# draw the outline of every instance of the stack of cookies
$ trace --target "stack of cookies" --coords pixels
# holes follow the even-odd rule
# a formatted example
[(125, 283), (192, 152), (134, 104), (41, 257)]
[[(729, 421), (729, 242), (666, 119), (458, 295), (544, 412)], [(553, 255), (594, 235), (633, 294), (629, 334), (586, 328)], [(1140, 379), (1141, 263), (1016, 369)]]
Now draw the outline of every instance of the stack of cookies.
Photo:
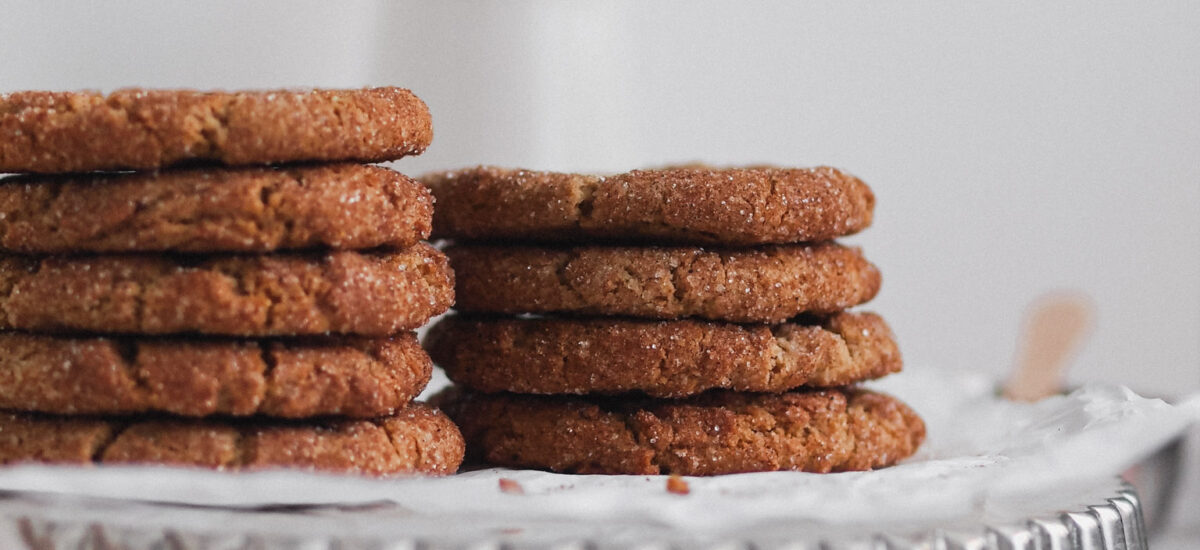
[(875, 314), (843, 311), (872, 298), (880, 287), (880, 273), (856, 250), (831, 240), (866, 228), (872, 220), (874, 195), (862, 181), (835, 169), (715, 169), (691, 166), (599, 177), (483, 167), (425, 177), (438, 202), (433, 235), (455, 241), (445, 250), (457, 274), (457, 313), (432, 326), (425, 347), (456, 385), (438, 398), (466, 435), (468, 455), (496, 465), (592, 473), (706, 475), (767, 470), (842, 471), (884, 467), (912, 454), (925, 436), (922, 420), (895, 398), (853, 386), (858, 382), (901, 370), (901, 358), (888, 326)]
[(227, 469), (285, 467), (374, 474), (455, 472), (463, 456), (462, 435), (441, 411), (411, 401), (427, 384), (433, 366), (412, 332), (453, 303), (453, 276), (444, 256), (426, 243), (432, 218), (432, 198), (422, 185), (392, 170), (365, 164), (421, 153), (433, 137), (427, 106), (407, 89), (381, 88), (340, 91), (217, 93), (125, 90), (113, 94), (25, 92), (0, 96), (0, 173), (24, 173), (0, 181), (0, 462), (159, 463)]

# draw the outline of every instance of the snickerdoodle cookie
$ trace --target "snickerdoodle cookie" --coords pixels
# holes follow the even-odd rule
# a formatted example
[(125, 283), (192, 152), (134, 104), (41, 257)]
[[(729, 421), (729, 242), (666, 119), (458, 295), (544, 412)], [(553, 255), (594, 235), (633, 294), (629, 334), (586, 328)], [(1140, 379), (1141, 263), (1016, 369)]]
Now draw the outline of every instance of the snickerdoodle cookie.
[(611, 394), (635, 391), (658, 397), (681, 397), (719, 388), (755, 392), (780, 392), (804, 386), (815, 387), (842, 386), (900, 371), (903, 362), (889, 327), (874, 313), (840, 313), (824, 319), (798, 320), (777, 325), (746, 325), (690, 320), (659, 321), (612, 318), (565, 319), (561, 318), (519, 319), (456, 315), (444, 318), (430, 330), (424, 342), (431, 355), (452, 381), (477, 391), (546, 394)]
[(693, 166), (650, 170), (638, 170), (606, 177), (486, 167), (426, 175), (421, 179), (431, 187), (438, 201), (434, 227), (434, 236), (466, 240), (506, 240), (571, 242), (603, 240), (737, 245), (778, 244), (827, 240), (862, 230), (871, 224), (875, 198), (869, 187), (857, 178), (834, 168), (780, 168), (770, 167), (718, 168)]
[(391, 87), (350, 90), (290, 90), (223, 92), (216, 91), (123, 89), (112, 93), (27, 91), (0, 95), (0, 173), (63, 173), (122, 170), (150, 170), (192, 162), (212, 162), (233, 166), (306, 161), (387, 161), (422, 152), (432, 141), (432, 122), (427, 106), (409, 90)]
[(132, 334), (168, 334), (191, 333), (242, 336), (276, 336), (332, 333), (383, 336), (417, 328), (433, 316), (445, 311), (454, 300), (454, 279), (444, 255), (424, 242), (399, 251), (304, 253), (239, 256), (88, 256), (36, 258), (0, 255), (0, 328), (54, 333), (77, 332)]
[(403, 248), (429, 236), (434, 200), (424, 186), (394, 171), (373, 165), (334, 164), (265, 168), (195, 169), (145, 173), (60, 176), (23, 176), (0, 179), (0, 249), (22, 253), (125, 252), (266, 252), (291, 249), (326, 248), (346, 250), (382, 247)]
[(440, 411), (419, 403), (408, 406), (391, 416), (368, 420), (342, 420), (276, 421), (266, 420), (100, 419), (19, 413), (0, 413), (0, 464), (31, 462), (88, 464), (93, 463), (128, 463), (202, 467), (223, 470), (289, 468), (375, 475), (404, 474), (454, 474), (463, 459), (464, 446), (460, 430)]
[(290, 340), (188, 339), (173, 338), (55, 336), (0, 332), (0, 409), (63, 414), (101, 414), (120, 415), (149, 412), (162, 412), (184, 416), (253, 415), (293, 418), (316, 416), (377, 417), (389, 415), (404, 407), (423, 390), (431, 375), (431, 362), (411, 332), (388, 338), (339, 337)]
[(834, 389), (762, 394), (717, 391), (682, 400), (478, 394), (452, 389), (439, 396), (441, 404), (462, 429), (470, 453), (492, 464), (579, 473), (712, 475), (754, 471), (797, 470), (816, 472), (864, 470), (890, 465), (913, 454), (925, 436), (924, 422), (904, 404), (891, 396), (858, 389)]
[(567, 248), (524, 246), (455, 245), (446, 249), (457, 278), (457, 310), (467, 312), (502, 313), (563, 313), (593, 315), (619, 315), (663, 319), (690, 317), (743, 323), (777, 323), (805, 313), (830, 314), (872, 299), (881, 286), (880, 272), (857, 249), (830, 243), (806, 245), (776, 245), (739, 249), (684, 247), (580, 246)]

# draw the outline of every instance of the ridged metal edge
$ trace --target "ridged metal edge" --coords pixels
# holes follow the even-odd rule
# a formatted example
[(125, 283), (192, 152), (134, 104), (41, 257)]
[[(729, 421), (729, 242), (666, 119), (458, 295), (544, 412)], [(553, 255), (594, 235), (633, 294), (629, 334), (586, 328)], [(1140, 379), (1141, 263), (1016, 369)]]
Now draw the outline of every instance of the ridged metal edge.
[[(1147, 536), (1139, 497), (1129, 484), (1123, 484), (1114, 496), (1103, 503), (1049, 517), (1038, 517), (1018, 524), (989, 526), (980, 531), (935, 530), (924, 536), (896, 536), (882, 533), (855, 540), (792, 541), (776, 545), (755, 543), (748, 540), (724, 540), (703, 545), (707, 550), (765, 550), (769, 548), (798, 550), (1147, 550)], [(174, 530), (155, 530), (130, 526), (105, 526), (94, 523), (59, 522), (26, 516), (14, 519), (16, 529), (27, 548), (106, 548), (194, 550), (286, 549), (307, 550), (518, 550), (528, 548), (539, 550), (605, 550), (611, 546), (601, 541), (577, 540), (546, 545), (531, 546), (504, 539), (482, 540), (467, 544), (447, 544), (437, 541), (413, 539), (394, 540), (304, 539), (278, 535), (251, 535), (220, 532), (187, 533)], [(663, 550), (696, 547), (690, 544), (648, 540), (633, 547), (648, 550)]]

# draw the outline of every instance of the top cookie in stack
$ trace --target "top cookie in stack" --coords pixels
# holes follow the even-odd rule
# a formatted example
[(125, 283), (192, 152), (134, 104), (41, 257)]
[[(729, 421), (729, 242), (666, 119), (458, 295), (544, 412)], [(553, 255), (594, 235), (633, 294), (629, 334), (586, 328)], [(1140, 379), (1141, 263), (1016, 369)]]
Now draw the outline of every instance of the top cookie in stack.
[(875, 196), (861, 180), (835, 169), (713, 168), (689, 166), (603, 177), (481, 167), (425, 177), (438, 201), (433, 235), (457, 241), (446, 250), (457, 276), (457, 314), (431, 328), (425, 346), (459, 388), (441, 396), (467, 437), (468, 451), (496, 464), (576, 472), (713, 474), (784, 469), (815, 471), (862, 469), (888, 465), (914, 452), (925, 431), (920, 419), (897, 399), (850, 386), (900, 370), (900, 355), (887, 325), (875, 314), (843, 311), (872, 298), (880, 287), (880, 274), (858, 251), (831, 240), (866, 228), (871, 222)]
[[(0, 462), (31, 460), (62, 462), (160, 462), (224, 468), (287, 466), (370, 473), (453, 472), (461, 459), (462, 437), (441, 412), (410, 402), (428, 382), (432, 365), (411, 331), (453, 303), (453, 277), (444, 255), (421, 241), (429, 235), (433, 203), (426, 188), (397, 172), (366, 164), (421, 153), (433, 138), (426, 104), (406, 89), (378, 88), (358, 90), (219, 92), (123, 90), (109, 95), (94, 93), (22, 92), (0, 96), (0, 172), (26, 173), (0, 181), (0, 410)], [(306, 419), (327, 416), (327, 421), (286, 422), (269, 418)], [(209, 415), (252, 419), (194, 420)]]

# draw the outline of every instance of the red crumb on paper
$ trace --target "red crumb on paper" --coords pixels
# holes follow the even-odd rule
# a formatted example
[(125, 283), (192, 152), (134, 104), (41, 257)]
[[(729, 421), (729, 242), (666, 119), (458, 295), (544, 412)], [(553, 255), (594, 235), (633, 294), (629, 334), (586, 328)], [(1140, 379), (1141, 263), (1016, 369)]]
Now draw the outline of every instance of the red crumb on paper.
[(510, 494), (524, 494), (523, 487), (515, 480), (507, 478), (499, 478), (499, 487), (502, 492)]
[(672, 475), (667, 479), (666, 486), (667, 491), (674, 494), (682, 495), (686, 495), (690, 493), (690, 489), (688, 483), (678, 475)]

